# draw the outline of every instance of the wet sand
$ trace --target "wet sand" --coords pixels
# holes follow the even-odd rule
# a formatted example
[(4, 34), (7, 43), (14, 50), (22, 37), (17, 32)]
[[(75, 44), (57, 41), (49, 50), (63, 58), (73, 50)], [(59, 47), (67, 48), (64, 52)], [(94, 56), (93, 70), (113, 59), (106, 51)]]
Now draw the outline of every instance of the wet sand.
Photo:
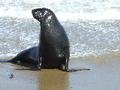
[[(70, 68), (88, 68), (92, 69), (89, 71), (85, 70), (76, 72), (65, 72), (55, 69), (43, 69), (40, 71), (22, 70), (17, 70), (15, 69), (27, 68), (16, 65), (8, 63), (0, 63), (0, 90), (120, 90), (120, 84), (119, 86), (120, 80), (120, 54), (109, 54), (111, 55), (107, 55), (95, 57), (76, 58), (72, 58), (70, 61)], [(12, 75), (13, 73), (13, 77)]]

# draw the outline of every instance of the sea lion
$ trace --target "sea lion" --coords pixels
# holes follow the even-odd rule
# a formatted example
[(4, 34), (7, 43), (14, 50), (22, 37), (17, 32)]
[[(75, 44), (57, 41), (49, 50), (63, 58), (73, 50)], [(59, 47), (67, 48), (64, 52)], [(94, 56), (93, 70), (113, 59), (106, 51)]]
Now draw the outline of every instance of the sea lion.
[(38, 9), (33, 9), (32, 12), (33, 17), (40, 22), (41, 30), (40, 35), (41, 57), (43, 58), (39, 59), (39, 67), (43, 66), (45, 68), (57, 68), (67, 71), (69, 71), (68, 66), (69, 58), (70, 54), (69, 47), (69, 41), (66, 33), (63, 27), (58, 20), (54, 13), (50, 9), (44, 8), (36, 8)]
[(17, 64), (25, 63), (25, 62), (34, 66), (38, 66), (36, 67), (40, 69), (43, 68), (58, 68), (65, 71), (70, 72), (72, 72), (84, 70), (91, 70), (89, 69), (69, 69), (68, 66), (70, 54), (69, 46), (69, 40), (65, 31), (61, 24), (59, 22), (55, 15), (50, 9), (44, 8), (39, 8), (37, 9), (33, 9), (32, 12), (34, 18), (40, 22), (41, 32), (40, 31), (39, 45), (35, 47), (30, 48), (21, 52), (15, 57), (13, 59), (6, 61), (2, 61), (5, 62), (11, 62)]
[(22, 51), (18, 54), (17, 55), (17, 56), (11, 59), (10, 62), (19, 64), (22, 63), (26, 63), (24, 62), (29, 63), (33, 63), (33, 65), (36, 64), (38, 59), (37, 60), (38, 56), (38, 51), (39, 49), (38, 48), (40, 47), (36, 46), (34, 47), (32, 47), (28, 49)]
[(33, 47), (32, 47), (28, 49), (26, 49), (17, 54), (15, 57), (9, 60), (0, 60), (0, 63), (9, 62), (11, 63), (20, 65), (29, 67), (34, 68), (32, 67), (37, 68), (38, 62), (38, 56), (41, 56), (41, 54), (39, 54), (39, 46), (35, 46)]

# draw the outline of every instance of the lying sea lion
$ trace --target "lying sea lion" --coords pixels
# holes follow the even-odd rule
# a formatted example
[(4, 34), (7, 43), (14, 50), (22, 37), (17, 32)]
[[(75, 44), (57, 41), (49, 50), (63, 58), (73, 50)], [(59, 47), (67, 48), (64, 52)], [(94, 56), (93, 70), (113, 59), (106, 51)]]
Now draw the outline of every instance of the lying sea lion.
[[(33, 47), (32, 47), (28, 49), (26, 49), (17, 54), (15, 57), (9, 60), (0, 60), (0, 63), (10, 62), (11, 63), (20, 65), (29, 67), (34, 68), (32, 67), (37, 68), (38, 62), (38, 57), (40, 55), (41, 56), (38, 51), (39, 51), (39, 46), (35, 46)], [(39, 54), (39, 55), (38, 55), (38, 54)]]
[(16, 64), (18, 64), (26, 63), (33, 64), (34, 66), (37, 65), (38, 57), (38, 53), (39, 47), (37, 46), (33, 47), (22, 51), (18, 54), (17, 55), (17, 56), (8, 61)]

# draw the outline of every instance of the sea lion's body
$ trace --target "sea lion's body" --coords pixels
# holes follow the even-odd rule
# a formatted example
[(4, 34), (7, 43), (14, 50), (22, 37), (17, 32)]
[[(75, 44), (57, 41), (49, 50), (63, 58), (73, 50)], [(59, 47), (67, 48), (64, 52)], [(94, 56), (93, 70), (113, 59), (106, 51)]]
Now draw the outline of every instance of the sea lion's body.
[[(32, 10), (33, 17), (39, 21), (40, 23), (41, 28), (40, 39), (40, 45), (39, 45), (41, 49), (41, 59), (39, 60), (39, 64), (41, 65), (40, 68), (43, 65), (43, 67), (48, 68), (61, 68), (65, 70), (68, 70), (69, 54), (69, 42), (68, 38), (64, 29), (57, 19), (54, 13), (49, 9), (43, 8), (38, 8), (40, 9), (36, 9)], [(41, 64), (42, 62), (43, 64)]]
[(33, 47), (22, 51), (18, 54), (17, 55), (17, 56), (8, 61), (16, 64), (21, 64), (21, 65), (25, 63), (29, 63), (28, 64), (36, 66), (38, 61), (38, 53), (39, 47), (37, 46)]

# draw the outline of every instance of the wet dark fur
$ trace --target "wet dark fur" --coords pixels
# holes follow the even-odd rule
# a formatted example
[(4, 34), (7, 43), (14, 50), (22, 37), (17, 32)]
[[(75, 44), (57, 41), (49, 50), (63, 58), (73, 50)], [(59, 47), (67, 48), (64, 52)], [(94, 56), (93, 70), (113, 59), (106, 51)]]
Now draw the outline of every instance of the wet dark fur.
[(41, 49), (41, 57), (43, 58), (39, 59), (39, 64), (46, 68), (59, 68), (67, 71), (68, 70), (69, 54), (69, 42), (68, 38), (64, 29), (57, 19), (55, 15), (50, 9), (44, 8), (39, 8), (37, 9), (33, 9), (32, 12), (34, 18), (40, 22), (41, 29), (40, 38), (40, 45), (39, 45)]
[(36, 67), (38, 63), (38, 53), (39, 47), (37, 46), (30, 48), (23, 51), (18, 54), (17, 55), (17, 56), (8, 61), (11, 62), (13, 62), (11, 63), (22, 65), (31, 67), (29, 66), (35, 66)]
[[(35, 67), (33, 68), (37, 68), (38, 60), (38, 54), (39, 46), (34, 46), (36, 47), (32, 47), (28, 49), (22, 51), (15, 56), (15, 57), (10, 60), (0, 60), (0, 63), (10, 62), (11, 63), (20, 65), (25, 66), (32, 68)], [(41, 54), (40, 55), (41, 57)]]

